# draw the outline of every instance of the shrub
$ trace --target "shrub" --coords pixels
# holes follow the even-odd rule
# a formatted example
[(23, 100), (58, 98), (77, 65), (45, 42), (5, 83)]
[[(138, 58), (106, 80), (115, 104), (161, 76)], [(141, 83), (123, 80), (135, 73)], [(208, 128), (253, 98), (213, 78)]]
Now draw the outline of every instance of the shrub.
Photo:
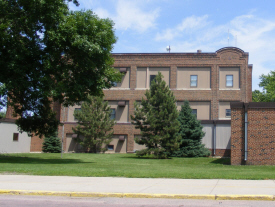
[(56, 135), (52, 135), (54, 136), (45, 137), (43, 144), (42, 149), (43, 152), (54, 153), (60, 153), (61, 151), (61, 144), (60, 137), (59, 139)]

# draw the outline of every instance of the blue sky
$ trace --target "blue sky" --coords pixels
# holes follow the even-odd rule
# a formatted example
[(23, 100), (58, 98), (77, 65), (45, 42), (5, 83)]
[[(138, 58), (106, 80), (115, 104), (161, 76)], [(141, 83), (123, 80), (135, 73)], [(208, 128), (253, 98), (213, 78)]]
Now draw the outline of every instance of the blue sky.
[[(259, 77), (262, 74), (266, 74), (275, 69), (275, 47), (273, 44), (275, 41), (275, 0), (232, 0), (228, 1), (222, 0), (120, 0), (79, 0), (80, 5), (78, 8), (70, 2), (70, 9), (74, 10), (89, 9), (96, 13), (100, 18), (109, 18), (113, 20), (115, 24), (115, 29), (118, 40), (114, 47), (113, 53), (137, 53), (166, 52), (166, 46), (171, 45), (171, 52), (195, 52), (200, 49), (204, 52), (214, 52), (223, 47), (232, 46), (236, 46), (249, 53), (249, 64), (253, 64), (253, 90), (258, 89)], [(228, 33), (229, 35), (229, 45), (228, 42)]]

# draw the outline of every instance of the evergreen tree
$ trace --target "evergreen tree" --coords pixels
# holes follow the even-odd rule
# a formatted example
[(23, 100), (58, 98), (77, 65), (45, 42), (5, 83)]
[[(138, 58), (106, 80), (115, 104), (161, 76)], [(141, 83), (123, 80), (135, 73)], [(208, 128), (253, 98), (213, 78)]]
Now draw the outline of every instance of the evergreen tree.
[(140, 144), (144, 144), (147, 148), (137, 152), (137, 156), (141, 156), (153, 154), (157, 158), (166, 158), (170, 156), (172, 152), (178, 148), (179, 144), (180, 137), (177, 133), (179, 129), (179, 123), (177, 119), (178, 115), (175, 102), (175, 98), (173, 94), (162, 78), (163, 77), (160, 72), (158, 74), (151, 83), (150, 89), (145, 92), (146, 99), (142, 99), (141, 104), (135, 103), (135, 109), (134, 116), (131, 116), (135, 128), (140, 129), (141, 133), (141, 138), (135, 139), (136, 143)]
[(201, 157), (208, 156), (210, 155), (210, 151), (204, 147), (204, 146), (201, 142), (202, 139), (205, 134), (202, 130), (203, 127), (194, 114), (192, 114), (192, 110), (190, 106), (188, 101), (186, 100), (182, 106), (179, 115), (178, 119), (180, 123), (180, 127), (179, 134), (182, 138), (179, 150), (174, 152), (173, 156), (180, 157)]
[(74, 115), (78, 122), (78, 126), (75, 128), (73, 128), (73, 131), (78, 134), (77, 140), (84, 149), (85, 151), (97, 153), (97, 152), (106, 151), (106, 146), (111, 142), (111, 138), (113, 134), (112, 130), (115, 123), (115, 121), (110, 118), (110, 108), (107, 102), (103, 101), (102, 97), (93, 96), (89, 96), (87, 101), (82, 103), (81, 110), (75, 111)]
[(61, 151), (61, 143), (60, 138), (58, 138), (56, 134), (54, 135), (45, 137), (44, 140), (42, 147), (42, 151), (44, 152), (53, 153), (60, 153)]

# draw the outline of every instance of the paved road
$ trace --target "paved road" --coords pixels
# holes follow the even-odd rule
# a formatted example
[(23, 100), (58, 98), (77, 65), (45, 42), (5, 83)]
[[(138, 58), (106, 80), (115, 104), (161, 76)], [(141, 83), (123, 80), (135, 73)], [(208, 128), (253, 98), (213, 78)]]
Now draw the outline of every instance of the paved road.
[(81, 206), (82, 207), (110, 207), (108, 206), (117, 207), (176, 207), (233, 207), (275, 207), (275, 201), (237, 201), (227, 200), (223, 201), (209, 200), (175, 199), (155, 199), (133, 198), (112, 198), (108, 197), (98, 198), (99, 197), (91, 198), (84, 198), (58, 197), (54, 196), (50, 197), (44, 196), (24, 196), (4, 195), (0, 195), (0, 206), (3, 207), (43, 207), (47, 206), (64, 207), (64, 206), (69, 207)]
[(41, 176), (19, 175), (0, 175), (0, 194), (19, 194), (32, 195), (57, 195), (75, 197), (79, 196), (90, 197), (128, 197), (151, 198), (178, 198), (222, 200), (227, 199), (245, 199), (268, 200), (274, 200), (275, 190), (275, 180), (226, 180), (212, 179), (214, 180), (174, 179), (127, 178), (109, 177), (79, 177), (57, 176)]

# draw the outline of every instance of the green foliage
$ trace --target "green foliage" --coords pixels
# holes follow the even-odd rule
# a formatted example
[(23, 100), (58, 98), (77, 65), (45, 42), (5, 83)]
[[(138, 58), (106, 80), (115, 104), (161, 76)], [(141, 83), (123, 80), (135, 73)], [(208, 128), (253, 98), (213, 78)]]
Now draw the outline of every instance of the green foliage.
[(179, 128), (179, 123), (177, 119), (178, 113), (175, 102), (175, 98), (173, 94), (162, 78), (161, 72), (159, 73), (152, 82), (149, 90), (145, 92), (146, 99), (142, 98), (141, 105), (135, 103), (135, 109), (134, 116), (130, 116), (133, 122), (131, 123), (135, 125), (135, 128), (140, 129), (141, 133), (141, 138), (135, 139), (136, 143), (144, 145), (148, 148), (137, 152), (138, 157), (139, 156), (149, 155), (153, 154), (157, 158), (168, 158), (174, 150), (178, 148), (180, 137), (177, 133)]
[(178, 119), (180, 123), (180, 127), (179, 134), (182, 138), (179, 150), (174, 152), (173, 156), (180, 157), (202, 157), (209, 156), (210, 154), (209, 150), (204, 147), (204, 146), (201, 142), (202, 139), (205, 134), (202, 130), (203, 127), (194, 114), (192, 114), (192, 110), (187, 99), (181, 107), (181, 111), (180, 111)]
[(0, 114), (0, 119), (3, 118), (7, 117), (6, 116), (6, 112), (5, 111), (1, 111)]
[(260, 77), (260, 81), (261, 79), (259, 86), (263, 88), (263, 92), (261, 92), (258, 90), (253, 91), (252, 96), (253, 103), (254, 102), (275, 102), (275, 71), (272, 71), (267, 75), (262, 74)]
[(272, 98), (272, 97), (270, 93), (266, 93), (265, 91), (262, 92), (258, 90), (254, 90), (253, 92), (252, 90), (252, 101), (255, 102), (274, 102), (275, 100), (273, 99)]
[(60, 138), (57, 137), (57, 135), (52, 135), (54, 136), (49, 136), (44, 138), (44, 141), (42, 147), (42, 151), (46, 153), (60, 153), (61, 151), (61, 143)]
[[(8, 96), (9, 100), (8, 104), (14, 108), (15, 115), (22, 116), (17, 121), (17, 125), (24, 131), (33, 132), (40, 136), (53, 134), (57, 129), (59, 122), (52, 110), (51, 105), (52, 101), (57, 101), (65, 106), (73, 105), (82, 101), (87, 100), (88, 95), (99, 95), (103, 93), (101, 89), (111, 87), (113, 82), (120, 81), (121, 75), (112, 68), (113, 62), (111, 55), (113, 45), (116, 41), (113, 27), (114, 23), (109, 19), (101, 19), (91, 11), (78, 11), (70, 12), (67, 5), (71, 0), (60, 0), (44, 1), (30, 0), (26, 1), (10, 0), (0, 0), (0, 65), (1, 71), (0, 84), (5, 86), (0, 88), (0, 101), (4, 96)], [(72, 0), (76, 4), (78, 4), (77, 0)], [(5, 104), (1, 101), (1, 105)]]
[(97, 153), (98, 152), (107, 151), (106, 147), (111, 141), (113, 133), (112, 129), (116, 121), (110, 119), (110, 108), (107, 102), (103, 101), (103, 97), (89, 96), (87, 101), (82, 104), (81, 110), (75, 111), (74, 115), (78, 122), (78, 126), (75, 128), (73, 128), (73, 131), (78, 134), (77, 140), (80, 144), (85, 150), (85, 151)]

